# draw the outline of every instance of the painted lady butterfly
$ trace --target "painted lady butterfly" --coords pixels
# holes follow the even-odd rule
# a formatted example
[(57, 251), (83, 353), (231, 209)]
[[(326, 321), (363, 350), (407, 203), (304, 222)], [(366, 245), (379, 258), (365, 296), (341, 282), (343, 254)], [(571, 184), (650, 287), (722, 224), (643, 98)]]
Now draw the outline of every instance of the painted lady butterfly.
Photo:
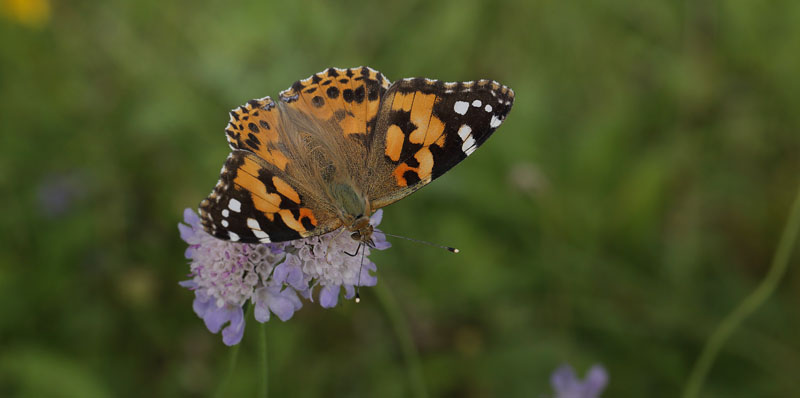
[(199, 205), (204, 229), (217, 238), (248, 243), (285, 241), (324, 234), (344, 225), (356, 241), (370, 244), (372, 232), (369, 217), (375, 210), (404, 198), (443, 174), (472, 153), (499, 127), (512, 107), (515, 92), (495, 81), (445, 82), (423, 78), (408, 78), (392, 83), (379, 72), (367, 67), (345, 69), (331, 68), (295, 83), (280, 94), (278, 103), (268, 97), (250, 101), (229, 113), (231, 117), (225, 132), (232, 150), (221, 171), (221, 177), (210, 196)]

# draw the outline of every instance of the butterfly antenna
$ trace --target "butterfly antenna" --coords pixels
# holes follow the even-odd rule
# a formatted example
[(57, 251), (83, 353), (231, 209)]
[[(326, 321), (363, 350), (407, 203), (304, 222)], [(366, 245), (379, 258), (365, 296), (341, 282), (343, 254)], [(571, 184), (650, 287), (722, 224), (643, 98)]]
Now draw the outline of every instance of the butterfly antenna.
[(459, 249), (452, 247), (445, 246), (436, 244), (429, 242), (416, 239), (403, 236), (395, 235), (389, 233), (383, 232), (386, 235), (391, 237), (404, 239), (418, 243), (424, 244), (429, 246), (436, 247), (447, 250), (453, 253), (459, 253), (460, 251)]
[[(355, 297), (354, 299), (355, 303), (359, 303), (361, 301), (359, 292), (360, 288), (360, 283), (364, 257), (364, 252), (366, 251), (366, 247), (363, 252), (362, 250), (361, 262), (359, 270), (358, 282), (356, 286), (356, 290)], [(363, 243), (359, 243), (359, 249)]]

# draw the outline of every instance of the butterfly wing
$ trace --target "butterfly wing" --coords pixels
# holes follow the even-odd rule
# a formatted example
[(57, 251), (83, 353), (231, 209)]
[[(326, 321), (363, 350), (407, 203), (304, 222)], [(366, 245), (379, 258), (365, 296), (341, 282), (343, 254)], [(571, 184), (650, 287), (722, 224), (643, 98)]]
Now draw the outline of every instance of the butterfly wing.
[(431, 79), (415, 78), (402, 80), (392, 84), (381, 101), (369, 157), (369, 169), (374, 177), (369, 184), (368, 194), (373, 210), (388, 205), (412, 193), (440, 176), (471, 154), (502, 124), (514, 103), (514, 91), (494, 81), (486, 80), (471, 82), (447, 83)]
[(366, 67), (344, 69), (331, 68), (294, 83), (290, 88), (281, 92), (278, 103), (267, 97), (251, 101), (231, 111), (226, 136), (232, 152), (222, 169), (220, 179), (211, 195), (201, 203), (200, 212), (206, 231), (219, 238), (245, 242), (276, 242), (323, 234), (342, 226), (336, 207), (326, 194), (326, 187), (340, 175), (357, 176), (364, 169), (368, 143), (373, 132), (380, 101), (390, 83), (381, 73)]
[(285, 241), (326, 233), (341, 226), (341, 222), (330, 207), (306, 185), (302, 183), (304, 165), (299, 163), (291, 147), (285, 145), (287, 129), (281, 104), (277, 104), (268, 97), (247, 102), (248, 103), (232, 111), (226, 133), (232, 151), (222, 168), (220, 178), (211, 194), (200, 205), (201, 220), (205, 230), (217, 238), (248, 243)]

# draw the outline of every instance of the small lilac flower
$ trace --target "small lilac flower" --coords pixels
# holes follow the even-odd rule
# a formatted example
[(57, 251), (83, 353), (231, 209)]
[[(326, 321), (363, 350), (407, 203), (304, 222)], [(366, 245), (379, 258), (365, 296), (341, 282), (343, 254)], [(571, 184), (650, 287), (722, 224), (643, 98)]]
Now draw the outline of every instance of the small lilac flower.
[(551, 385), (555, 393), (555, 398), (599, 398), (601, 393), (605, 388), (608, 383), (608, 375), (605, 369), (600, 365), (593, 365), (588, 372), (584, 381), (578, 379), (572, 367), (565, 363), (555, 370), (551, 376)]
[[(194, 310), (212, 333), (222, 332), (223, 342), (227, 345), (239, 344), (243, 336), (245, 324), (243, 306), (248, 303), (253, 306), (254, 317), (259, 323), (268, 322), (272, 313), (284, 322), (303, 306), (300, 297), (311, 299), (313, 287), (320, 286), (319, 301), (324, 308), (335, 307), (342, 287), (348, 300), (355, 297), (355, 286), (374, 286), (378, 279), (372, 274), (377, 266), (367, 258), (371, 249), (355, 241), (341, 229), (320, 237), (307, 238), (285, 243), (246, 244), (220, 240), (206, 233), (200, 224), (200, 218), (195, 211), (187, 208), (184, 212), (184, 223), (178, 225), (181, 238), (189, 244), (184, 256), (190, 260), (190, 279), (179, 284), (195, 292)], [(382, 232), (375, 230), (373, 234), (374, 248), (383, 250), (391, 246)], [(380, 224), (382, 213), (379, 209), (369, 221), (374, 226)], [(358, 256), (350, 256), (344, 252), (351, 252), (363, 250)]]

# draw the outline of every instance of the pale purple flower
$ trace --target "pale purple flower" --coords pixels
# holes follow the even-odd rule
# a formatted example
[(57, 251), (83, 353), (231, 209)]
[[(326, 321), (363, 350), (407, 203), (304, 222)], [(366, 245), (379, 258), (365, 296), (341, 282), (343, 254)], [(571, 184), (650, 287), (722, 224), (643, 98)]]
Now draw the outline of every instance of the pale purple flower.
[(600, 365), (593, 365), (586, 374), (585, 380), (578, 379), (572, 367), (565, 363), (555, 370), (551, 376), (551, 385), (555, 393), (555, 398), (599, 398), (601, 393), (605, 388), (608, 383), (608, 375), (605, 369)]
[[(259, 322), (267, 322), (273, 313), (284, 322), (303, 306), (300, 297), (311, 299), (313, 287), (320, 286), (319, 299), (322, 306), (328, 308), (335, 306), (342, 288), (345, 288), (345, 299), (354, 298), (356, 286), (375, 286), (378, 278), (372, 274), (377, 266), (367, 258), (371, 249), (356, 242), (340, 229), (324, 236), (297, 240), (284, 243), (246, 244), (220, 240), (206, 233), (200, 224), (200, 217), (192, 209), (185, 209), (184, 222), (178, 225), (181, 238), (189, 244), (184, 256), (190, 260), (190, 280), (180, 282), (181, 286), (195, 291), (193, 309), (212, 333), (222, 332), (223, 342), (228, 345), (238, 344), (243, 337), (245, 323), (243, 305), (253, 305), (254, 318)], [(373, 237), (376, 249), (382, 250), (391, 246), (380, 231), (375, 230)], [(371, 218), (371, 225), (378, 226), (383, 212), (378, 210)], [(352, 252), (360, 250), (356, 257), (344, 253)]]

